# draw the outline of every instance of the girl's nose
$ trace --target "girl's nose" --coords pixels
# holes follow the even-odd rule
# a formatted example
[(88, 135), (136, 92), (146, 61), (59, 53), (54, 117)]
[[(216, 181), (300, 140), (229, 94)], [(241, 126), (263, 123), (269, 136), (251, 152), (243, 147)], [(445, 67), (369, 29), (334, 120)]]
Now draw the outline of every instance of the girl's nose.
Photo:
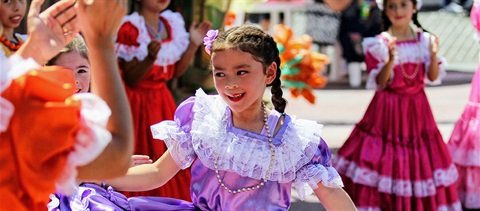
[(227, 89), (235, 89), (239, 87), (237, 83), (232, 83), (227, 85), (224, 87)]

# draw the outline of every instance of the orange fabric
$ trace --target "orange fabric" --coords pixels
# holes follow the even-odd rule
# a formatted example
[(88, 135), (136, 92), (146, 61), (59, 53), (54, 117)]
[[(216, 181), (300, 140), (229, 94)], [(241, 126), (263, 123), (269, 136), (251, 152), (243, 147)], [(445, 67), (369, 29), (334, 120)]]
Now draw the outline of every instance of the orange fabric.
[(46, 67), (41, 70), (32, 70), (23, 76), (13, 80), (11, 86), (1, 95), (15, 105), (15, 112), (11, 118), (9, 127), (5, 132), (0, 134), (0, 195), (2, 199), (0, 203), (0, 210), (46, 210), (49, 199), (49, 195), (55, 191), (55, 182), (61, 174), (64, 168), (68, 154), (72, 151), (75, 138), (75, 134), (79, 127), (80, 119), (80, 102), (70, 97), (75, 91), (75, 82), (72, 70), (56, 67)]

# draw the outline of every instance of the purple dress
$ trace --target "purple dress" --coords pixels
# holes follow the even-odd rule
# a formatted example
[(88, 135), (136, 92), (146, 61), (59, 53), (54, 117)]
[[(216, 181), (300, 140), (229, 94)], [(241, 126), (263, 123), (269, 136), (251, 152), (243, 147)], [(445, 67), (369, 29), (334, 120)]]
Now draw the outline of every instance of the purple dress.
[[(230, 193), (220, 186), (217, 180), (213, 165), (213, 155), (215, 151), (219, 156), (217, 163), (220, 175), (223, 181), (229, 188), (234, 189), (253, 186), (260, 183), (261, 178), (265, 178), (271, 159), (269, 143), (265, 128), (259, 134), (237, 128), (232, 124), (231, 111), (219, 96), (208, 96), (202, 90), (198, 90), (195, 97), (189, 98), (180, 105), (176, 111), (174, 121), (165, 121), (152, 126), (153, 135), (157, 139), (164, 140), (177, 164), (183, 169), (191, 167), (192, 177), (190, 189), (193, 202), (187, 203), (182, 201), (156, 197), (131, 197), (129, 200), (132, 210), (143, 210), (146, 206), (160, 210), (287, 210), (290, 206), (291, 185), (295, 186), (301, 198), (313, 192), (319, 182), (328, 187), (339, 188), (343, 186), (340, 177), (330, 163), (331, 155), (327, 145), (320, 136), (322, 126), (313, 121), (299, 120), (286, 115), (282, 127), (272, 140), (275, 147), (275, 161), (266, 184), (258, 189), (234, 194)], [(268, 118), (268, 125), (275, 125), (283, 114), (273, 111)], [(171, 205), (176, 201), (178, 206)]]

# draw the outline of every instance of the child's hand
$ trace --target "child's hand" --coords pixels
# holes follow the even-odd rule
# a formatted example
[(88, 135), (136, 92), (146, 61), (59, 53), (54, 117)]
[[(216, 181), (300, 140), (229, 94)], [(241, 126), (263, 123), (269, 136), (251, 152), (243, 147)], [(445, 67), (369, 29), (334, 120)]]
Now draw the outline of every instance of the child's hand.
[(395, 37), (394, 37), (388, 41), (387, 45), (389, 53), (389, 59), (393, 61), (394, 57), (399, 53), (396, 50), (396, 42), (397, 38)]
[(439, 48), (439, 40), (437, 36), (436, 35), (432, 35), (430, 36), (430, 40), (429, 51), (431, 56), (436, 56), (437, 53)]
[(148, 157), (150, 156), (144, 155), (132, 155), (131, 160), (131, 167), (138, 166), (136, 165), (150, 164), (154, 162)]
[(62, 0), (56, 3), (41, 13), (40, 12), (44, 0), (33, 0), (31, 4), (27, 19), (28, 31), (29, 36), (26, 44), (30, 46), (20, 50), (20, 54), (25, 57), (31, 57), (41, 64), (54, 56), (67, 44), (75, 37), (79, 30), (78, 20), (75, 15), (75, 10), (72, 5), (75, 3), (75, 0)]
[(120, 26), (122, 18), (126, 15), (127, 9), (127, 0), (77, 0), (75, 7), (80, 24), (81, 28), (81, 31), (85, 38), (95, 39), (99, 39), (100, 42), (107, 40), (113, 42), (113, 38), (116, 34)]
[(156, 60), (157, 58), (158, 52), (160, 51), (161, 47), (161, 42), (156, 40), (153, 40), (149, 43), (148, 48), (148, 58), (153, 59), (151, 60)]
[(202, 21), (197, 27), (195, 27), (196, 23), (192, 23), (189, 30), (190, 36), (190, 42), (196, 46), (200, 46), (203, 42), (203, 38), (204, 38), (208, 30), (210, 30), (211, 26), (211, 23), (206, 21)]

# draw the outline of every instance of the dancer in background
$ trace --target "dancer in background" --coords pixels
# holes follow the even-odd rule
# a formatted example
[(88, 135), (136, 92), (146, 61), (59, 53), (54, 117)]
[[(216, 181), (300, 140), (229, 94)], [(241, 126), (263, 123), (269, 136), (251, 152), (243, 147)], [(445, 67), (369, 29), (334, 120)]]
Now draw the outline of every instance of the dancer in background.
[[(116, 47), (122, 76), (130, 103), (134, 125), (135, 137), (134, 154), (149, 155), (152, 160), (157, 160), (168, 149), (163, 141), (154, 140), (149, 126), (164, 120), (173, 120), (176, 104), (171, 92), (168, 88), (166, 83), (173, 78), (181, 76), (190, 64), (196, 51), (203, 41), (204, 36), (211, 25), (207, 22), (202, 22), (197, 26), (193, 24), (189, 29), (189, 34), (185, 29), (183, 17), (178, 13), (167, 10), (170, 0), (163, 1), (140, 0), (131, 2), (139, 6), (139, 11), (135, 12), (124, 18), (123, 22), (116, 39)], [(128, 196), (140, 195), (174, 197), (190, 201), (189, 187), (190, 173), (188, 169), (182, 171), (166, 185), (161, 188), (148, 192), (124, 193)]]
[[(449, 148), (459, 173), (459, 179), (457, 182), (457, 188), (459, 193), (459, 197), (462, 203), (464, 210), (475, 209), (480, 209), (480, 123), (480, 65), (473, 77), (471, 84), (471, 89), (469, 99), (460, 118), (456, 123), (448, 143)], [(473, 6), (470, 17), (473, 25), (477, 31), (477, 35), (480, 35), (480, 2), (476, 0)]]
[(363, 43), (368, 75), (367, 87), (376, 89), (375, 94), (362, 119), (355, 126), (351, 134), (339, 151), (334, 163), (344, 182), (347, 191), (359, 209), (372, 210), (462, 210), (456, 189), (458, 174), (445, 143), (434, 119), (424, 88), (426, 83), (439, 84), (446, 72), (441, 64), (441, 59), (437, 56), (439, 44), (438, 38), (422, 29), (417, 17), (421, 4), (421, 0), (386, 0), (377, 2), (382, 9), (382, 19), (385, 31), (373, 38), (366, 38)]

